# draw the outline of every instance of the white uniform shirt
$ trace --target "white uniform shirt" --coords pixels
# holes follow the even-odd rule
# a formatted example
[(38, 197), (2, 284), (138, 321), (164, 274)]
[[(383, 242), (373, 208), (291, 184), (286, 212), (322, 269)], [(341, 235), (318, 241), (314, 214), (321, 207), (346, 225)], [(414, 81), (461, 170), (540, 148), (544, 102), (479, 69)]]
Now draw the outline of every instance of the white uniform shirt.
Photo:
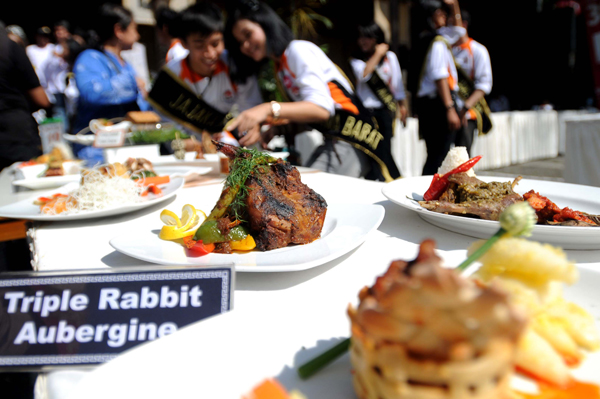
[(433, 42), (429, 52), (426, 57), (426, 65), (423, 73), (423, 77), (420, 84), (417, 97), (429, 97), (434, 98), (437, 94), (437, 88), (434, 82), (440, 79), (447, 79), (451, 90), (456, 92), (458, 89), (456, 68), (454, 62), (452, 54), (446, 43), (442, 40)]
[[(406, 98), (400, 66), (396, 56), (393, 52), (388, 51), (383, 61), (375, 68), (379, 75), (389, 88), (396, 101), (402, 100)], [(367, 83), (373, 74), (363, 76), (366, 65), (365, 61), (352, 58), (350, 63), (357, 80), (356, 88), (356, 92), (365, 107), (370, 108), (381, 108), (384, 106), (379, 99), (373, 92)]]
[(485, 46), (470, 38), (467, 42), (460, 45), (455, 45), (452, 49), (456, 62), (461, 68), (473, 81), (476, 89), (482, 90), (486, 95), (491, 92), (493, 82), (491, 65), (489, 53)]
[(45, 78), (42, 69), (44, 65), (50, 57), (52, 57), (55, 49), (55, 45), (49, 42), (44, 48), (40, 47), (34, 44), (30, 45), (26, 47), (26, 51), (27, 55), (35, 70), (43, 87), (44, 83), (43, 81)]
[(228, 113), (236, 103), (240, 111), (242, 111), (262, 103), (262, 99), (256, 78), (252, 77), (244, 84), (235, 84), (231, 81), (227, 64), (227, 55), (225, 51), (217, 63), (217, 66), (211, 77), (203, 77), (197, 74), (190, 69), (187, 62), (187, 57), (173, 60), (165, 66), (187, 84), (190, 89), (205, 102), (217, 110), (223, 113)]
[(167, 63), (175, 59), (179, 59), (185, 57), (189, 54), (188, 50), (184, 48), (179, 39), (178, 39), (172, 43), (166, 55), (166, 63)]
[(53, 97), (54, 94), (64, 93), (67, 85), (67, 75), (69, 71), (69, 64), (61, 57), (56, 55), (52, 55), (41, 68), (45, 78), (44, 88), (49, 96), (51, 102), (54, 102)]
[(277, 68), (278, 75), (290, 99), (294, 101), (309, 101), (326, 109), (332, 116), (336, 109), (345, 109), (358, 114), (356, 106), (331, 82), (335, 80), (352, 95), (353, 91), (349, 82), (336, 66), (318, 46), (311, 42), (300, 40), (293, 40), (286, 49)]

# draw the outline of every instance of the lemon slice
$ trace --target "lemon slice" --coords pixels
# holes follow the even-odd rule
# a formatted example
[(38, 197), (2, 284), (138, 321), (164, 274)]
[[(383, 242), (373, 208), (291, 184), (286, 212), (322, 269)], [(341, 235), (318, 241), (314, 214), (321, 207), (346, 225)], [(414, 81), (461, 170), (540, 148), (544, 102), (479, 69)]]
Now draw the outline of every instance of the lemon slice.
[(178, 228), (182, 226), (182, 224), (179, 217), (173, 212), (169, 210), (165, 209), (161, 212), (160, 216), (161, 220), (165, 225), (170, 226), (177, 226)]
[(194, 219), (196, 215), (196, 210), (192, 205), (188, 204), (187, 204), (182, 207), (181, 221), (181, 225), (187, 230), (189, 227), (194, 221)]
[(196, 213), (193, 221), (191, 224), (184, 226), (181, 228), (185, 227), (185, 230), (191, 234), (194, 234), (197, 229), (206, 219), (207, 218), (206, 214), (202, 211), (198, 209), (196, 209)]

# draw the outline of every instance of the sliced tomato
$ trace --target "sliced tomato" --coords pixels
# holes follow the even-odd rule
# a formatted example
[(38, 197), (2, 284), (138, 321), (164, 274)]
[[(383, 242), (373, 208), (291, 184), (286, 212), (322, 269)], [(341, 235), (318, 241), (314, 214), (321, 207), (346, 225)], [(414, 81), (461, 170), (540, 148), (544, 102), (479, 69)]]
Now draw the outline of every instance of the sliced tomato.
[(193, 240), (193, 236), (183, 237), (183, 241), (186, 249), (186, 255), (189, 257), (197, 257), (206, 255), (215, 250), (215, 244), (204, 244), (201, 240), (197, 241)]

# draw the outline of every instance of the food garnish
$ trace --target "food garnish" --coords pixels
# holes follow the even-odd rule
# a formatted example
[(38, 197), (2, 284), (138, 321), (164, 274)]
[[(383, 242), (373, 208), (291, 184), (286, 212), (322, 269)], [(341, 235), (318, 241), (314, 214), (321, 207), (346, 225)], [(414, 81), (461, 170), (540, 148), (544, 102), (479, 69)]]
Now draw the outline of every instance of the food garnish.
[(600, 222), (600, 217), (573, 210), (567, 207), (561, 209), (554, 203), (547, 198), (532, 190), (529, 191), (522, 196), (535, 210), (538, 218), (538, 223), (543, 224), (553, 224), (593, 226), (597, 226)]
[(522, 202), (511, 205), (503, 211), (500, 217), (500, 229), (483, 245), (456, 268), (462, 270), (466, 269), (470, 264), (476, 260), (492, 247), (497, 240), (503, 235), (507, 235), (516, 237), (521, 236), (530, 236), (536, 221), (535, 212), (527, 202)]
[(477, 156), (472, 158), (466, 162), (458, 166), (449, 172), (442, 175), (437, 174), (439, 173), (434, 174), (431, 185), (424, 195), (425, 201), (437, 200), (446, 189), (447, 189), (449, 181), (448, 182), (449, 177), (455, 174), (459, 173), (463, 173), (468, 171), (472, 169), (475, 164), (483, 157), (481, 156)]
[(161, 229), (158, 237), (164, 240), (175, 240), (193, 236), (196, 230), (206, 218), (206, 214), (201, 210), (195, 208), (189, 204), (185, 204), (182, 209), (182, 215), (180, 219), (174, 212), (166, 209), (162, 211), (160, 217), (165, 225)]
[[(252, 236), (241, 225), (231, 226), (226, 237), (221, 232), (217, 227), (217, 221), (208, 221), (206, 224), (207, 217), (205, 213), (189, 204), (185, 204), (182, 209), (182, 215), (180, 219), (174, 212), (166, 209), (162, 211), (160, 216), (165, 226), (162, 227), (158, 238), (171, 241), (182, 240), (182, 243), (186, 249), (186, 254), (191, 257), (196, 257), (205, 255), (215, 250), (215, 243), (220, 243), (227, 242), (231, 250), (246, 251), (254, 249), (256, 245)], [(199, 233), (196, 231), (200, 229), (204, 230)]]

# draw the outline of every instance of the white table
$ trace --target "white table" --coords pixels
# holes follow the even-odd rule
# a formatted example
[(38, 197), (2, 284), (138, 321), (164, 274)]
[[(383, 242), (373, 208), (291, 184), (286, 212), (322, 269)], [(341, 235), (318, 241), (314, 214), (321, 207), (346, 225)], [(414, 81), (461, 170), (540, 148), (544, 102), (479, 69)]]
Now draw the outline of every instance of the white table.
[[(358, 291), (364, 286), (373, 284), (375, 278), (386, 270), (393, 259), (414, 259), (420, 242), (429, 236), (437, 241), (438, 252), (448, 266), (458, 265), (465, 257), (466, 249), (475, 239), (443, 230), (428, 224), (412, 212), (391, 203), (381, 194), (382, 183), (319, 173), (303, 173), (302, 180), (325, 198), (329, 204), (380, 204), (385, 207), (386, 215), (379, 229), (371, 234), (361, 246), (340, 258), (309, 270), (285, 273), (237, 273), (233, 311), (188, 326), (170, 336), (137, 347), (90, 372), (75, 373), (64, 371), (51, 372), (41, 385), (48, 387), (45, 393), (51, 398), (166, 398), (238, 398), (264, 379), (274, 376), (289, 389), (298, 389), (309, 398), (354, 398), (347, 354), (306, 382), (301, 380), (296, 375), (296, 367), (349, 335), (349, 322), (345, 312), (349, 303), (356, 303)], [(147, 264), (117, 253), (108, 244), (109, 239), (129, 228), (156, 228), (160, 226), (159, 213), (164, 208), (179, 210), (184, 203), (191, 203), (203, 209), (211, 209), (222, 187), (215, 184), (182, 190), (173, 201), (128, 215), (93, 221), (47, 224), (38, 227), (33, 236), (37, 255), (36, 266), (38, 270), (134, 266)], [(600, 251), (568, 251), (568, 256), (583, 266), (600, 267)]]

